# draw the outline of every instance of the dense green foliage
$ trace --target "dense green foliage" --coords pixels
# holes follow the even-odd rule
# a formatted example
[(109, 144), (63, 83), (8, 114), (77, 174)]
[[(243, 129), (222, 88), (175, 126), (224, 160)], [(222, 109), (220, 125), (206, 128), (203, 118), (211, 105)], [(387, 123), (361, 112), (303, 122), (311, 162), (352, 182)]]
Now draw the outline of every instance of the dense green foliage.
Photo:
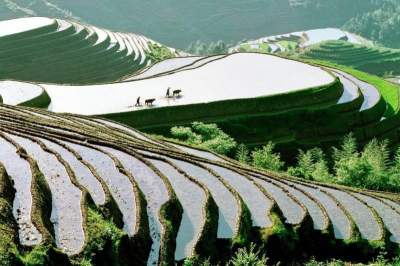
[(175, 56), (171, 51), (171, 50), (164, 46), (160, 46), (159, 44), (153, 43), (149, 43), (149, 46), (150, 52), (148, 55), (152, 62), (156, 62), (163, 61), (163, 60), (175, 57)]
[(255, 245), (250, 245), (249, 249), (243, 248), (239, 249), (232, 259), (229, 261), (228, 265), (237, 266), (262, 266), (267, 265), (267, 259), (260, 251), (256, 249)]
[[(226, 264), (226, 266), (263, 266), (267, 265), (268, 259), (262, 253), (259, 249), (256, 248), (256, 245), (252, 244), (247, 248), (240, 248)], [(184, 266), (210, 266), (212, 265), (209, 260), (203, 260), (197, 257), (185, 259)]]
[[(342, 145), (339, 147), (333, 147), (328, 156), (319, 148), (314, 148), (306, 151), (300, 150), (297, 157), (297, 163), (293, 166), (289, 166), (286, 170), (289, 175), (315, 181), (345, 185), (360, 188), (398, 192), (400, 191), (400, 148), (398, 148), (396, 153), (392, 157), (390, 154), (387, 141), (379, 141), (375, 139), (371, 141), (360, 151), (355, 138), (350, 134), (344, 138)], [(273, 152), (273, 144), (269, 143), (260, 150), (253, 151), (257, 156), (252, 155), (251, 162), (254, 166), (265, 169), (275, 171), (280, 171), (285, 163), (280, 160), (279, 154)]]
[(207, 124), (194, 122), (192, 128), (184, 127), (175, 127), (171, 129), (172, 135), (179, 140), (187, 143), (193, 145), (210, 150), (223, 155), (234, 155), (235, 159), (242, 163), (251, 165), (258, 168), (279, 172), (279, 171), (288, 173), (289, 175), (309, 180), (350, 186), (360, 188), (385, 191), (400, 192), (400, 146), (394, 154), (391, 154), (388, 145), (388, 140), (380, 141), (373, 139), (360, 150), (354, 135), (350, 134), (344, 137), (342, 144), (338, 147), (333, 147), (325, 152), (321, 149), (317, 147), (307, 150), (299, 150), (295, 164), (291, 165), (287, 162), (283, 161), (279, 153), (274, 150), (275, 146), (271, 141), (261, 148), (257, 148), (251, 151), (243, 144), (237, 145), (235, 141), (214, 124)]
[[(342, 145), (338, 148), (333, 146), (332, 157), (327, 159), (323, 151), (317, 148), (305, 152), (300, 150), (298, 157), (296, 166), (288, 169), (289, 174), (299, 177), (317, 181), (334, 183), (361, 188), (380, 190), (393, 191), (397, 192), (400, 191), (400, 147), (397, 151), (392, 161), (388, 148), (388, 141), (381, 141), (373, 140), (366, 145), (361, 151), (358, 150), (356, 140), (351, 134), (344, 138)], [(330, 170), (328, 166), (329, 163), (333, 165)]]
[(257, 150), (252, 151), (251, 155), (252, 161), (252, 165), (256, 167), (261, 168), (268, 169), (274, 171), (280, 171), (284, 165), (280, 158), (280, 155), (273, 152), (274, 146), (275, 146), (271, 141), (264, 146), (260, 149), (255, 149)]
[(398, 30), (400, 26), (400, 1), (396, 0), (386, 0), (383, 5), (379, 9), (372, 11), (359, 15), (354, 18), (350, 20), (344, 25), (344, 29), (356, 33), (373, 40), (381, 43), (387, 46), (399, 48), (400, 46), (400, 34)]
[(237, 145), (236, 141), (225, 133), (215, 124), (205, 124), (201, 122), (193, 122), (191, 127), (172, 127), (171, 132), (172, 136), (177, 139), (186, 143), (211, 150), (220, 154), (227, 155), (234, 150)]
[(379, 256), (377, 259), (370, 263), (366, 264), (359, 263), (355, 264), (350, 263), (341, 261), (342, 260), (333, 260), (325, 262), (320, 262), (314, 259), (311, 260), (304, 265), (307, 266), (349, 266), (353, 265), (362, 266), (399, 266), (400, 264), (400, 257), (395, 258), (392, 260), (385, 259), (384, 256)]
[[(250, 248), (242, 248), (237, 251), (226, 265), (227, 266), (254, 266), (281, 265), (279, 264), (268, 264), (268, 258), (259, 251), (254, 244), (250, 244)], [(345, 262), (340, 260), (320, 261), (313, 259), (302, 264), (306, 266), (353, 266), (351, 265), (358, 266), (400, 266), (400, 256), (393, 259), (389, 259), (385, 258), (385, 254), (383, 253), (371, 262), (366, 264), (362, 263), (353, 263)], [(209, 260), (202, 260), (196, 257), (187, 259), (184, 263), (184, 266), (212, 266)], [(301, 265), (299, 264), (293, 264), (296, 265)]]

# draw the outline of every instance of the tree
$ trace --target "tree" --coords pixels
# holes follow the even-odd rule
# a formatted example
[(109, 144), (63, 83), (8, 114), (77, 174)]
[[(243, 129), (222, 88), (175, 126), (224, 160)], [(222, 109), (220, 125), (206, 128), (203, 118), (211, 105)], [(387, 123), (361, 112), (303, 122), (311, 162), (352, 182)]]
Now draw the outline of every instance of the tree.
[(261, 168), (274, 171), (279, 171), (283, 168), (284, 164), (281, 160), (280, 154), (274, 153), (274, 151), (275, 145), (271, 142), (269, 142), (269, 143), (262, 147), (262, 149), (258, 149), (254, 150), (251, 154), (253, 167), (254, 166), (260, 168)]
[(360, 160), (360, 154), (357, 149), (356, 139), (354, 137), (352, 133), (344, 137), (343, 143), (340, 148), (333, 148), (334, 171), (335, 171), (336, 182), (342, 184), (351, 186), (361, 187), (365, 186), (368, 176), (372, 170), (368, 163), (364, 160)]
[(236, 160), (237, 160), (242, 163), (247, 164), (249, 161), (249, 151), (245, 144), (240, 144), (237, 149), (236, 152), (236, 157), (235, 155)]
[(297, 158), (297, 166), (288, 168), (288, 173), (294, 176), (304, 178), (309, 180), (324, 181), (331, 181), (333, 177), (330, 175), (329, 170), (328, 164), (326, 160), (324, 152), (318, 148), (314, 148), (305, 152), (301, 149)]
[(396, 152), (394, 157), (394, 161), (392, 166), (390, 167), (389, 171), (390, 175), (390, 179), (388, 183), (388, 186), (390, 186), (392, 191), (399, 192), (400, 190), (400, 147), (399, 147)]
[(266, 266), (268, 261), (266, 257), (260, 253), (260, 250), (256, 250), (255, 245), (253, 244), (252, 243), (248, 249), (244, 248), (239, 249), (234, 256), (229, 262), (227, 265), (230, 266)]
[(351, 19), (344, 25), (344, 29), (348, 31), (356, 33), (380, 43), (390, 47), (399, 48), (400, 46), (400, 34), (398, 30), (400, 23), (400, 9), (399, 0), (385, 0), (383, 5), (379, 8), (370, 12), (365, 13), (357, 16)]

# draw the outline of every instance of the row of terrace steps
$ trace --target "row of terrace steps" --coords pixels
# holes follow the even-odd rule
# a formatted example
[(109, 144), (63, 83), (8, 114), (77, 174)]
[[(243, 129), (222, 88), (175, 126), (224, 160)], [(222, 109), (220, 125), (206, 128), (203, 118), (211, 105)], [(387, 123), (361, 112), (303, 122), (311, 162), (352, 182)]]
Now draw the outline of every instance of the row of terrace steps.
[[(309, 228), (316, 234), (326, 232), (331, 240), (335, 240), (339, 243), (350, 241), (397, 245), (400, 241), (400, 204), (398, 195), (340, 188), (288, 178), (281, 178), (243, 166), (214, 154), (184, 146), (155, 140), (131, 128), (106, 120), (54, 114), (45, 111), (4, 105), (0, 107), (1, 138), (0, 161), (15, 184), (16, 194), (13, 213), (18, 225), (19, 240), (22, 245), (31, 246), (42, 244), (47, 233), (31, 225), (27, 227), (24, 221), (29, 221), (32, 217), (29, 209), (37, 203), (33, 197), (31, 202), (18, 195), (28, 192), (29, 182), (21, 183), (21, 178), (29, 178), (30, 164), (36, 164), (49, 187), (53, 204), (50, 218), (55, 245), (72, 258), (84, 251), (88, 240), (85, 216), (89, 208), (87, 194), (97, 209), (108, 208), (112, 201), (121, 215), (121, 224), (116, 223), (127, 235), (132, 242), (137, 241), (139, 235), (149, 239), (151, 244), (144, 258), (150, 266), (165, 258), (165, 254), (171, 247), (165, 240), (165, 224), (159, 212), (169, 201), (179, 202), (176, 211), (181, 214), (176, 234), (176, 248), (172, 251), (176, 261), (198, 254), (208, 256), (207, 246), (217, 240), (232, 240), (249, 237), (253, 231), (269, 232), (269, 228), (282, 224), (287, 230), (297, 234), (310, 244), (313, 240)], [(6, 158), (17, 158), (18, 167), (10, 165)], [(243, 225), (249, 223), (252, 227), (251, 231)], [(37, 182), (36, 178), (31, 178), (31, 183)], [(18, 212), (22, 205), (25, 211)]]

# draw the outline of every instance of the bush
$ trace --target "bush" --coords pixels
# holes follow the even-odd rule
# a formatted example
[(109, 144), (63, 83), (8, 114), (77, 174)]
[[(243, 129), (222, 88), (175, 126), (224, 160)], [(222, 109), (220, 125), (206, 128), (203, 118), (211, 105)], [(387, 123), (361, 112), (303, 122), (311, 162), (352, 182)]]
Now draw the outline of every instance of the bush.
[(211, 264), (209, 260), (203, 260), (198, 257), (193, 257), (185, 260), (183, 266), (211, 266)]
[(239, 249), (232, 259), (229, 261), (227, 265), (232, 266), (263, 266), (267, 265), (267, 259), (265, 255), (261, 255), (260, 250), (256, 250), (255, 246), (253, 243), (248, 249), (244, 248)]
[(202, 140), (200, 135), (194, 133), (191, 128), (187, 127), (175, 127), (171, 128), (171, 133), (173, 137), (181, 141), (188, 143), (188, 144), (197, 145), (201, 144)]
[(219, 154), (227, 155), (233, 152), (237, 145), (236, 141), (231, 137), (225, 133), (215, 124), (207, 124), (200, 122), (193, 122), (191, 127), (174, 127), (171, 129), (171, 133), (174, 138), (192, 145), (211, 150)]
[(364, 265), (373, 266), (400, 266), (400, 257), (395, 258), (391, 260), (386, 259), (384, 255), (380, 255), (377, 259), (370, 263), (366, 264), (354, 264), (348, 263), (338, 260), (334, 260), (327, 262), (319, 262), (314, 259), (313, 259), (308, 262), (304, 264), (307, 266), (335, 266), (356, 265), (360, 266)]
[[(357, 142), (352, 133), (344, 137), (343, 142), (339, 147), (332, 147), (333, 151), (332, 156), (327, 157), (321, 148), (314, 148), (306, 151), (300, 150), (297, 156), (297, 163), (286, 170), (288, 174), (297, 177), (315, 181), (340, 184), (354, 187), (393, 192), (400, 192), (400, 146), (391, 161), (388, 145), (388, 141), (379, 141), (375, 139), (371, 141), (361, 150), (358, 149)], [(251, 153), (244, 144), (237, 145), (236, 141), (231, 137), (225, 133), (215, 124), (205, 124), (201, 122), (195, 122), (189, 127), (173, 127), (170, 132), (174, 138), (192, 145), (211, 150), (223, 155), (234, 155), (236, 160), (242, 163), (251, 165), (258, 168), (274, 171), (282, 171), (285, 165), (281, 158), (280, 154), (274, 152), (275, 144), (271, 142), (259, 149), (255, 149)]]
[(304, 178), (309, 180), (324, 181), (331, 181), (333, 178), (329, 172), (329, 168), (326, 160), (324, 152), (319, 148), (315, 148), (305, 152), (301, 149), (297, 158), (297, 166), (288, 168), (288, 174), (298, 177)]
[(344, 139), (343, 143), (340, 148), (333, 147), (333, 152), (334, 170), (336, 182), (345, 185), (352, 185), (358, 187), (360, 187), (364, 185), (372, 169), (369, 165), (366, 160), (361, 160), (361, 155), (358, 151), (356, 141), (353, 135), (349, 133)]
[(236, 152), (235, 159), (240, 162), (244, 164), (247, 164), (249, 161), (250, 160), (249, 155), (249, 151), (246, 145), (242, 144), (240, 144), (237, 149)]
[(262, 147), (262, 149), (258, 149), (254, 150), (251, 154), (253, 167), (254, 166), (260, 168), (261, 168), (274, 171), (279, 171), (283, 169), (284, 164), (281, 160), (280, 154), (276, 153), (274, 153), (275, 143), (274, 145), (271, 141), (269, 143)]
[(345, 185), (377, 190), (394, 191), (392, 192), (400, 191), (400, 150), (397, 151), (394, 159), (394, 163), (390, 166), (390, 155), (388, 149), (388, 141), (379, 141), (375, 139), (369, 142), (364, 148), (362, 152), (358, 152), (356, 142), (352, 135), (348, 135), (345, 139), (340, 149), (334, 148), (334, 153), (333, 157), (334, 161), (334, 169), (337, 183)]
[(343, 266), (346, 264), (341, 261), (335, 260), (334, 260), (330, 262), (319, 262), (314, 259), (313, 259), (306, 263), (305, 262), (305, 266)]
[(400, 190), (400, 148), (398, 148), (395, 154), (392, 166), (390, 167), (389, 172), (390, 177), (391, 177), (387, 184), (387, 186), (388, 186), (394, 189), (390, 189), (397, 192), (399, 192)]
[(163, 60), (175, 57), (175, 56), (170, 49), (164, 46), (158, 45), (160, 44), (150, 43), (149, 41), (148, 46), (149, 44), (150, 54), (149, 52), (148, 57), (154, 64), (154, 62), (163, 61)]

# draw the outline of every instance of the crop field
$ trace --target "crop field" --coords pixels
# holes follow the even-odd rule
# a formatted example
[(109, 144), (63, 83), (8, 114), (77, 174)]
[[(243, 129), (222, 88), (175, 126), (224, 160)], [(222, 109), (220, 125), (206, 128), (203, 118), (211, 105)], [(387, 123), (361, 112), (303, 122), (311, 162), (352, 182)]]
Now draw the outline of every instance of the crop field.
[[(142, 106), (135, 106), (137, 97), (141, 97), (143, 102), (145, 99), (157, 99), (152, 106), (159, 107), (166, 107), (198, 104), (206, 102), (214, 102), (252, 97), (260, 97), (281, 94), (303, 89), (328, 85), (335, 81), (334, 77), (321, 69), (294, 61), (283, 59), (278, 57), (259, 54), (249, 54), (244, 53), (198, 59), (193, 63), (187, 61), (183, 68), (178, 63), (182, 63), (182, 59), (172, 59), (160, 63), (149, 69), (157, 68), (159, 70), (153, 70), (152, 76), (143, 78), (146, 72), (142, 73), (138, 79), (135, 75), (131, 81), (107, 84), (79, 86), (42, 85), (48, 93), (52, 101), (50, 110), (56, 112), (64, 112), (88, 115), (96, 115), (138, 111), (146, 109), (142, 102)], [(171, 95), (176, 88), (182, 90), (180, 97), (164, 97), (169, 86)], [(289, 75), (282, 82), (283, 75)], [(74, 97), (77, 93), (81, 94), (79, 98)], [(167, 64), (171, 62), (174, 67)], [(225, 91), (230, 91), (229, 95)]]
[[(0, 22), (0, 248), (0, 264), (15, 265), (173, 265), (195, 256), (220, 261), (252, 242), (261, 245), (272, 261), (286, 261), (295, 257), (311, 257), (372, 258), (384, 250), (390, 255), (400, 251), (400, 195), (392, 193), (364, 190), (312, 182), (254, 168), (217, 154), (168, 140), (156, 139), (140, 131), (166, 133), (174, 125), (187, 125), (194, 121), (214, 122), (242, 143), (259, 145), (271, 140), (288, 149), (335, 143), (351, 130), (361, 142), (376, 138), (387, 138), (396, 143), (400, 141), (399, 87), (378, 77), (343, 66), (316, 60), (297, 60), (260, 53), (236, 53), (203, 57), (182, 55), (178, 52), (137, 34), (114, 32), (71, 21), (43, 18), (27, 18)], [(291, 48), (293, 40), (282, 39), (280, 44)], [(309, 42), (319, 38), (309, 33)]]
[(175, 49), (169, 48), (143, 36), (129, 33), (113, 32), (92, 26), (70, 21), (37, 17), (10, 20), (1, 22), (0, 46), (1, 50), (0, 69), (0, 79), (12, 79), (28, 81), (37, 81), (53, 83), (76, 84), (98, 83), (115, 81), (133, 73), (157, 60), (159, 51), (166, 51), (168, 57), (173, 57), (179, 54)]
[[(276, 56), (257, 53), (234, 53), (234, 54), (203, 57), (192, 56), (168, 59), (150, 66), (134, 75), (128, 76), (122, 81), (111, 83), (79, 86), (48, 84), (40, 84), (51, 100), (48, 110), (59, 113), (73, 113), (81, 115), (100, 116), (126, 124), (141, 130), (161, 134), (168, 134), (171, 127), (177, 125), (186, 125), (193, 121), (214, 122), (239, 141), (251, 145), (260, 145), (271, 139), (286, 150), (317, 145), (328, 145), (340, 141), (343, 135), (352, 131), (361, 142), (375, 138), (389, 138), (394, 144), (399, 141), (396, 129), (400, 123), (398, 115), (399, 109), (399, 88), (375, 76), (346, 67), (312, 60), (311, 64)], [(147, 99), (153, 99), (151, 105), (145, 104)], [(179, 90), (178, 95), (172, 95), (175, 90)]]
[[(257, 53), (234, 53), (227, 55), (218, 55), (206, 57), (191, 56), (172, 58), (153, 64), (134, 74), (126, 76), (118, 82), (84, 85), (66, 85), (43, 83), (38, 84), (10, 81), (0, 81), (0, 88), (4, 104), (47, 107), (51, 111), (59, 113), (73, 113), (81, 115), (100, 116), (132, 126), (138, 129), (160, 134), (168, 134), (171, 127), (177, 125), (186, 125), (193, 121), (213, 122), (219, 124), (221, 128), (241, 142), (256, 146), (272, 140), (285, 150), (290, 150), (317, 145), (328, 145), (340, 141), (343, 135), (352, 131), (361, 142), (367, 141), (374, 137), (390, 139), (394, 143), (400, 141), (396, 129), (400, 123), (399, 117), (399, 88), (377, 77), (344, 66), (315, 61), (308, 63), (282, 57)], [(146, 104), (146, 100), (150, 100), (151, 104)]]
[[(316, 145), (329, 145), (337, 142), (344, 134), (353, 131), (361, 143), (374, 137), (390, 139), (394, 144), (400, 140), (396, 129), (400, 122), (398, 116), (398, 88), (376, 77), (355, 71), (351, 68), (333, 65), (320, 66), (318, 62), (305, 63), (287, 58), (259, 53), (237, 53), (204, 57), (186, 56), (171, 58), (158, 62), (156, 54), (165, 52), (160, 45), (158, 52), (150, 51), (156, 43), (140, 35), (110, 31), (69, 21), (40, 18), (4, 21), (3, 23), (20, 25), (32, 19), (32, 26), (23, 31), (16, 27), (16, 32), (5, 32), (0, 41), (6, 48), (0, 62), (10, 60), (2, 69), (7, 71), (17, 67), (21, 70), (3, 78), (22, 80), (26, 82), (4, 80), (0, 82), (1, 101), (6, 104), (42, 107), (54, 112), (102, 116), (152, 133), (167, 134), (172, 126), (189, 124), (193, 121), (214, 122), (240, 142), (253, 146), (260, 145), (270, 140), (276, 142), (281, 150), (295, 150)], [(296, 36), (304, 39), (301, 43), (306, 47), (327, 39), (347, 39), (345, 48), (368, 42), (352, 34), (335, 29), (319, 29), (296, 34), (271, 37), (287, 47), (292, 46)], [(97, 79), (103, 75), (98, 71), (110, 73), (117, 70), (115, 62), (122, 71), (112, 79), (78, 81), (82, 75), (92, 75)], [(40, 83), (27, 83), (26, 75), (33, 75)], [(26, 60), (32, 57), (39, 58), (29, 62), (15, 63), (17, 59)], [(34, 71), (42, 71), (54, 80), (47, 79)], [(174, 49), (164, 48), (175, 56), (180, 55)], [(43, 60), (57, 64), (46, 63), (44, 67), (36, 67)], [(59, 80), (68, 77), (71, 72), (71, 82)], [(85, 48), (80, 45), (90, 42)], [(339, 40), (327, 43), (341, 43)], [(53, 84), (60, 83), (75, 83), (79, 84)]]
[[(90, 255), (92, 259), (99, 255), (109, 261), (117, 258), (121, 266), (130, 259), (135, 259), (140, 264), (154, 265), (159, 262), (168, 263), (196, 255), (207, 256), (218, 256), (217, 248), (233, 249), (252, 239), (258, 239), (271, 247), (288, 239), (279, 239), (283, 229), (287, 238), (292, 237), (297, 250), (312, 252), (314, 239), (327, 247), (333, 243), (344, 253), (348, 250), (376, 252), (379, 247), (394, 248), (399, 241), (400, 200), (398, 195), (317, 184), (256, 170), (211, 153), (172, 143), (155, 140), (129, 127), (99, 118), (95, 119), (71, 115), (60, 115), (37, 109), (2, 105), (0, 109), (1, 117), (0, 149), (3, 213), (7, 214), (1, 222), (2, 227), (6, 226), (13, 243), (0, 243), (14, 246), (6, 255), (14, 261), (33, 253), (41, 247), (50, 259), (77, 262)], [(93, 227), (92, 219), (99, 219), (111, 225), (117, 233), (113, 254), (103, 254), (106, 243), (94, 238), (97, 234), (107, 237), (106, 228)], [(91, 241), (99, 241), (95, 246)]]
[(344, 41), (329, 41), (314, 45), (313, 45), (304, 50), (300, 55), (302, 57), (328, 61), (334, 63), (351, 67), (362, 71), (381, 76), (386, 75), (399, 75), (400, 57), (400, 50), (381, 47), (364, 45), (346, 42)]
[(245, 41), (231, 48), (229, 52), (249, 51), (256, 52), (273, 53), (292, 52), (298, 49), (302, 49), (327, 41), (337, 41), (341, 40), (351, 44), (355, 44), (372, 45), (372, 42), (360, 36), (335, 28), (324, 28), (320, 29), (317, 29), (305, 31), (289, 33), (280, 35), (269, 36), (261, 38), (255, 40)]

